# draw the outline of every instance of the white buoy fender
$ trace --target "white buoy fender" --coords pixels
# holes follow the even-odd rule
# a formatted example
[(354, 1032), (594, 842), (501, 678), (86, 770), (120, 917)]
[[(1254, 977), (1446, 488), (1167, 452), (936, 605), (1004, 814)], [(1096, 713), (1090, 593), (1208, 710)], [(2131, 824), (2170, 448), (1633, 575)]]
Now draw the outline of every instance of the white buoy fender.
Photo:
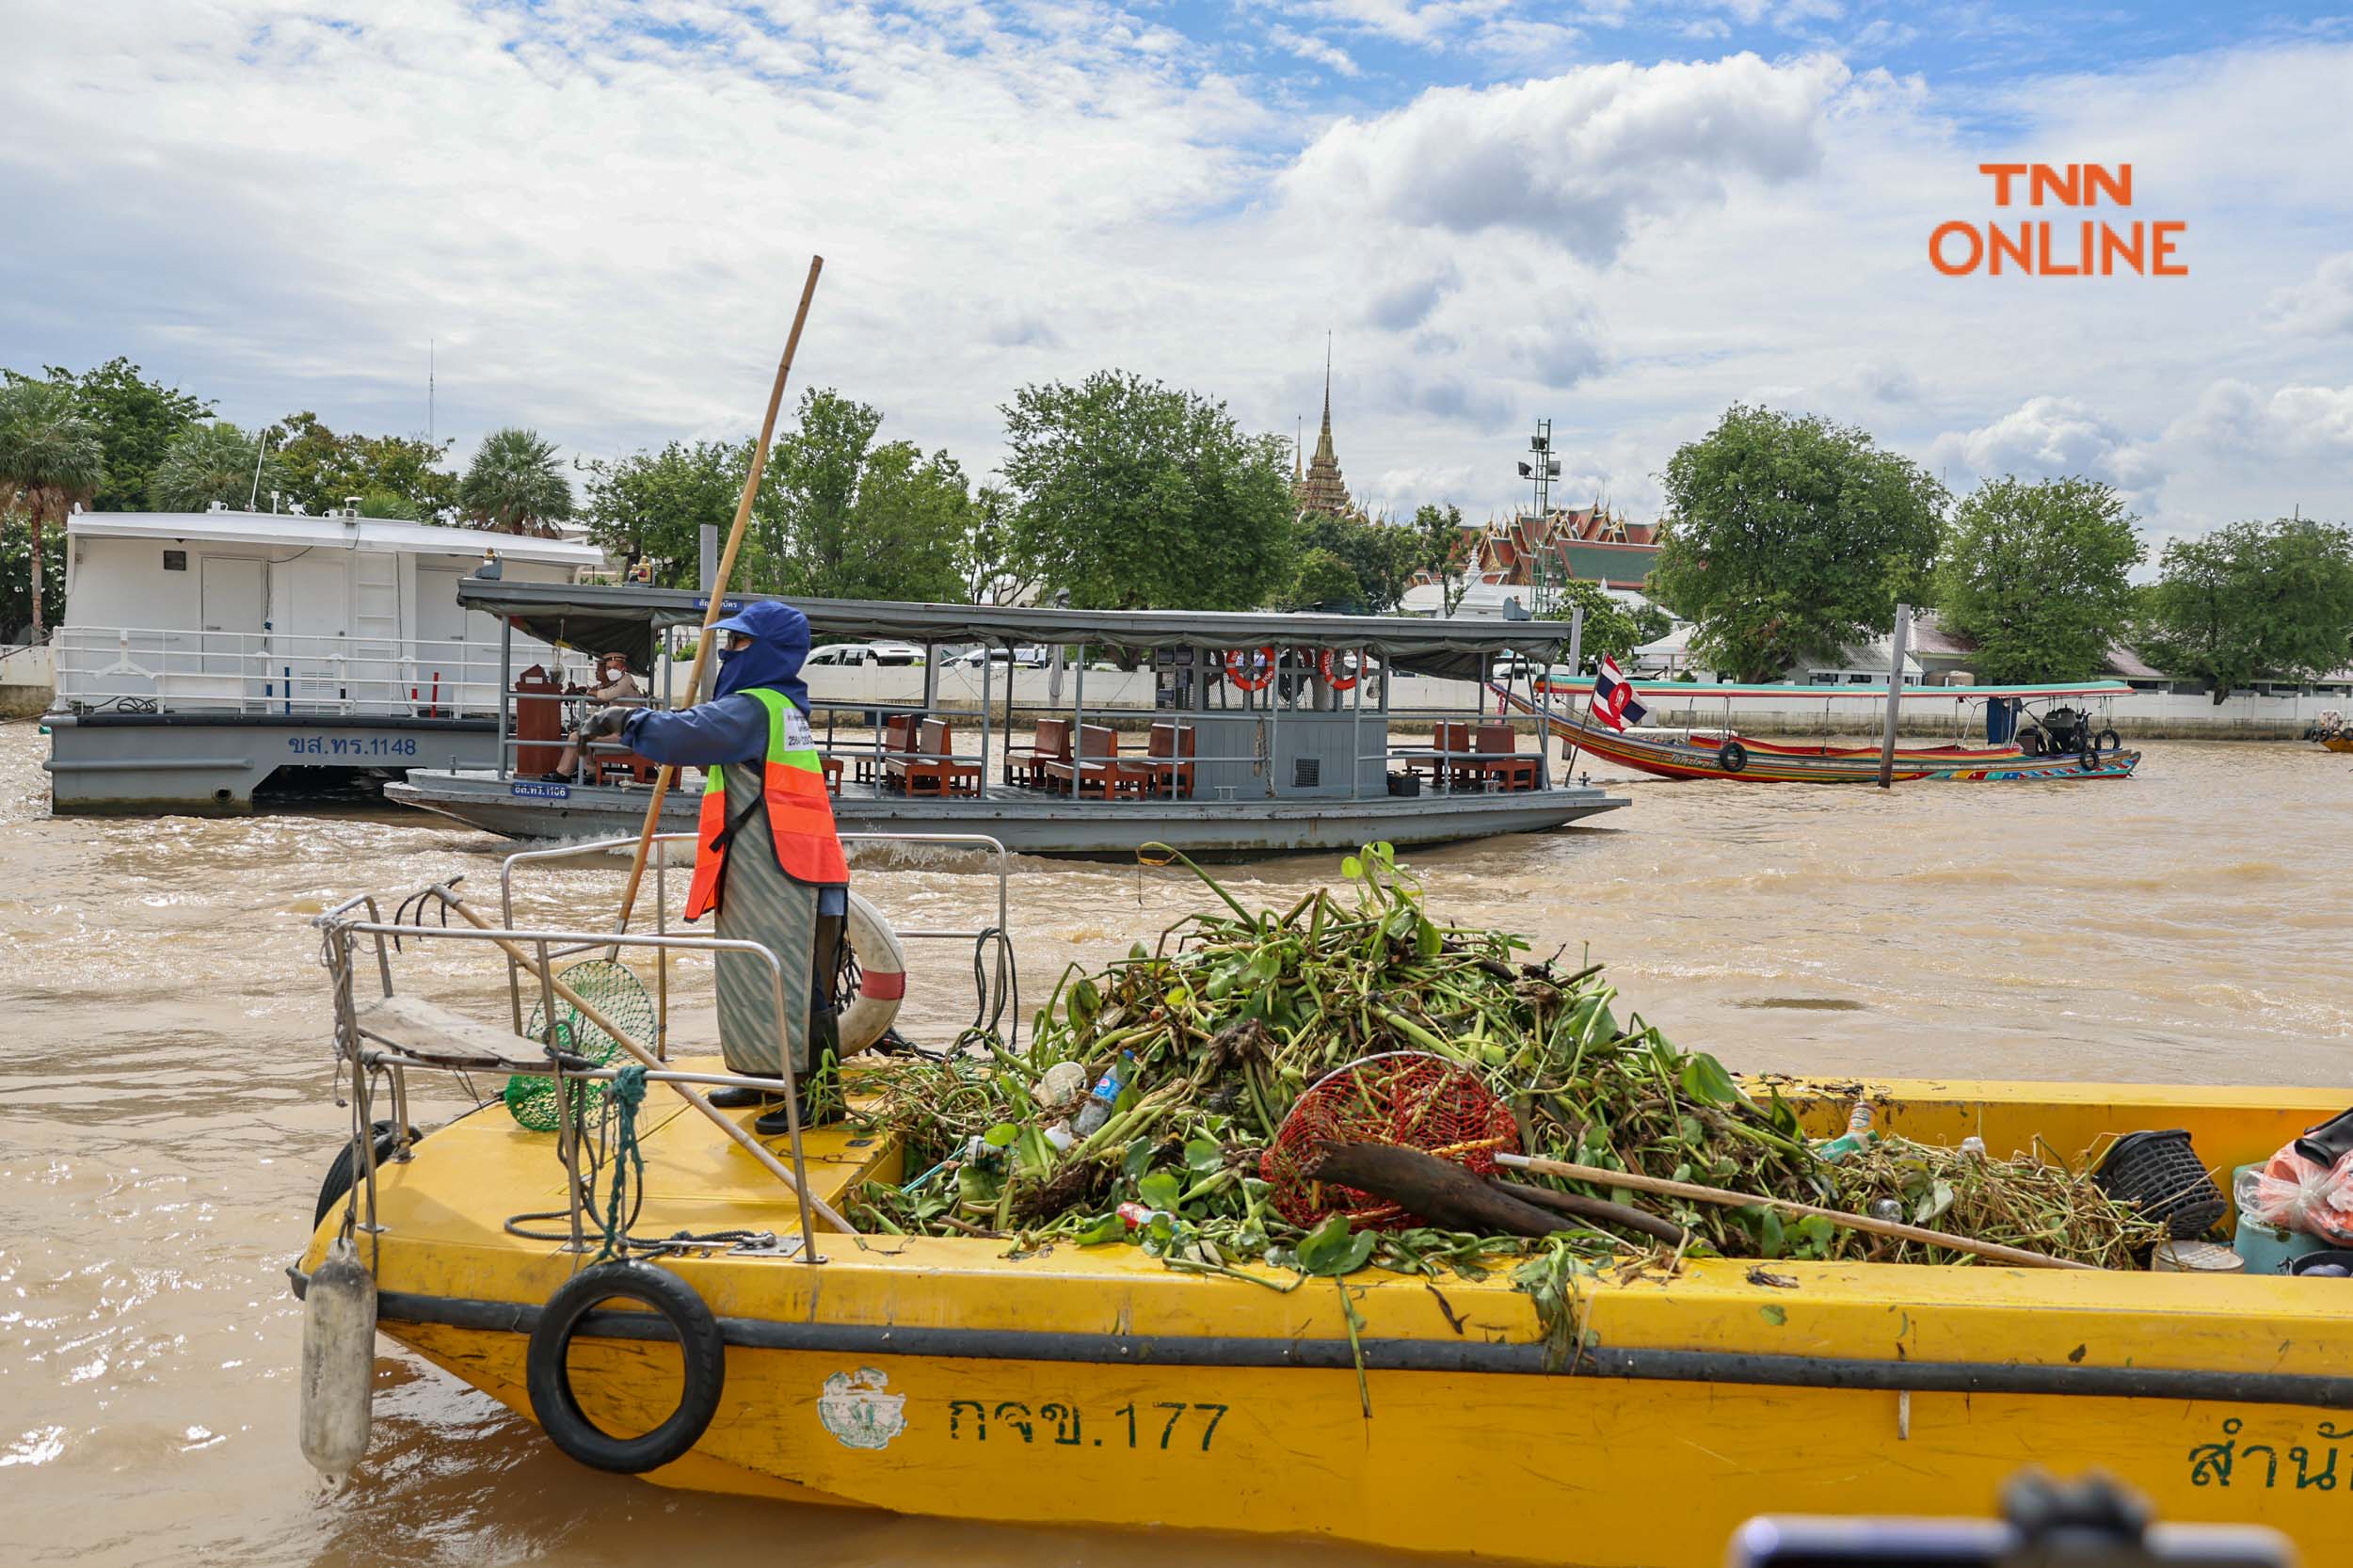
[(837, 1019), (838, 1048), (843, 1057), (867, 1048), (882, 1038), (895, 1018), (906, 987), (904, 952), (888, 921), (872, 904), (852, 890), (848, 896), (846, 937), (860, 969), (858, 990), (840, 1010)]
[(375, 1281), (358, 1257), (348, 1238), (334, 1241), (325, 1260), (311, 1276), (305, 1294), (299, 1437), (304, 1459), (329, 1480), (340, 1482), (361, 1460), (369, 1441), (377, 1301)]

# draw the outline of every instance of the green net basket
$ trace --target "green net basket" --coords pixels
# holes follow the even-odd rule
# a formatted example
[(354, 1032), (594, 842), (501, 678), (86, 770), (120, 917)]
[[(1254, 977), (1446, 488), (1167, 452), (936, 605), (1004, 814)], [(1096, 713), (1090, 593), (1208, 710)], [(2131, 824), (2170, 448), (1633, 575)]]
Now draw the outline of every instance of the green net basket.
[[(650, 1000), (636, 974), (619, 963), (596, 959), (580, 961), (558, 972), (558, 978), (599, 1013), (641, 1044), (651, 1045), (656, 1023)], [(534, 1131), (552, 1131), (561, 1125), (563, 1113), (553, 1079), (548, 1077), (517, 1075), (508, 1079), (502, 1098), (516, 1123)], [(568, 1000), (556, 999), (554, 1027), (556, 1048), (606, 1065), (623, 1054), (619, 1043), (586, 1019)], [(575, 1106), (584, 1115), (600, 1108), (610, 1090), (606, 1081), (574, 1081), (568, 1086)], [(535, 1040), (544, 1039), (545, 1020), (542, 1006), (534, 1004), (523, 1033)]]

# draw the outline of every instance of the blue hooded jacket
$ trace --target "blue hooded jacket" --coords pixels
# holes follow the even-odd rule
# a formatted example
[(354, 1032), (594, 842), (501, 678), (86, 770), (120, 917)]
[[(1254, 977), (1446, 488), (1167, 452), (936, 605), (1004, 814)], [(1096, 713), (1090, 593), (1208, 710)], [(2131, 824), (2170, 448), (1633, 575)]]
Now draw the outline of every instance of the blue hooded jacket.
[[(719, 666), (713, 701), (673, 712), (642, 711), (630, 716), (621, 736), (633, 751), (658, 763), (695, 766), (761, 760), (767, 755), (768, 712), (758, 699), (743, 695), (755, 687), (780, 691), (806, 715), (811, 699), (799, 674), (811, 647), (807, 616), (789, 604), (763, 600), (715, 624), (711, 634), (717, 638)], [(726, 651), (725, 639), (728, 632), (744, 632), (752, 641), (741, 650)]]

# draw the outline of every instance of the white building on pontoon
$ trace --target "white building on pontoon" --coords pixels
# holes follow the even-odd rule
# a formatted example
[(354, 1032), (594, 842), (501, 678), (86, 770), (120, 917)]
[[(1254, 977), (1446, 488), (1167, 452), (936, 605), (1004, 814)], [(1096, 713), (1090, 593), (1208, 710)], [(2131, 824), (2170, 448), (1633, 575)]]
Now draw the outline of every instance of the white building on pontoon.
[(49, 714), (53, 810), (243, 812), (259, 784), (285, 767), (387, 775), (411, 767), (494, 763), (500, 706), (515, 674), (536, 664), (560, 675), (557, 651), (533, 639), (517, 638), (502, 680), (498, 619), (459, 605), (456, 587), (495, 550), (499, 573), (516, 581), (569, 583), (604, 562), (595, 546), (337, 513), (318, 517), (217, 510), (207, 513), (78, 513), (68, 520), (67, 613), (54, 638), (56, 698)]

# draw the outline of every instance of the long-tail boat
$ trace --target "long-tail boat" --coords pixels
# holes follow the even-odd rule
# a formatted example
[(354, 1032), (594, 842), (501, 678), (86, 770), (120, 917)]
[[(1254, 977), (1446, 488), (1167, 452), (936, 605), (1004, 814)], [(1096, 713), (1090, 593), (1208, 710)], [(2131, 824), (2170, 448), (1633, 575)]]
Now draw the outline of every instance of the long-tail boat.
[[(1869, 716), (1885, 708), (1889, 694), (1884, 686), (1704, 685), (1683, 682), (1634, 682), (1635, 696), (1657, 715), (1663, 710), (1723, 701), (1726, 721), (1718, 728), (1652, 727), (1621, 730), (1578, 709), (1584, 693), (1559, 681), (1537, 689), (1549, 705), (1497, 682), (1490, 688), (1515, 712), (1545, 721), (1566, 748), (1664, 778), (1710, 778), (1750, 783), (1876, 783), (1882, 752), (1879, 744), (1769, 741), (1741, 734), (1733, 723), (1735, 703), (1742, 700), (1836, 704), (1876, 704)], [(1897, 696), (1909, 709), (1937, 704), (1956, 710), (1957, 721), (1970, 703), (2007, 703), (2013, 734), (2009, 740), (1984, 744), (1897, 744), (1890, 782), (2060, 782), (2129, 777), (2141, 760), (2140, 751), (2124, 749), (2113, 728), (2100, 727), (2072, 703), (2109, 700), (2132, 692), (2124, 681), (2102, 680), (2062, 684), (1949, 687), (1905, 686)]]

